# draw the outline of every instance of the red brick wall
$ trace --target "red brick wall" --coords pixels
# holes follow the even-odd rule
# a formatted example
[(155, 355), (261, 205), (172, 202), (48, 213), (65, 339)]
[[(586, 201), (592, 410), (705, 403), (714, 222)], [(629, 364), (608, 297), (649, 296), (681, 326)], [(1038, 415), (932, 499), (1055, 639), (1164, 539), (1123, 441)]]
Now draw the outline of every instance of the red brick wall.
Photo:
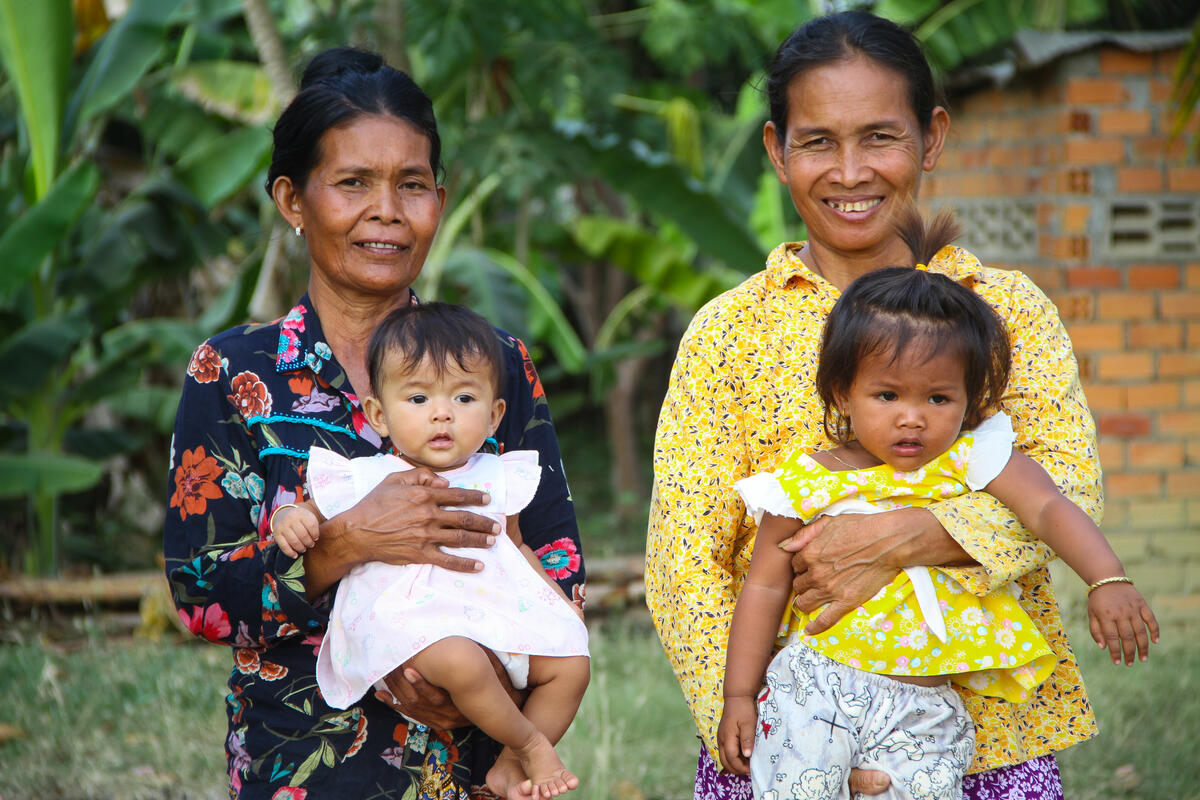
[(1171, 75), (1180, 51), (1138, 53), (1106, 46), (1068, 56), (1036, 73), (1017, 76), (1008, 88), (979, 90), (951, 99), (952, 133), (940, 165), (926, 180), (921, 194), (936, 207), (1023, 201), (1037, 239), (1013, 260), (982, 254), (989, 265), (1022, 269), (1054, 299), (1072, 337), (1088, 399), (1098, 424), (1107, 500), (1104, 527), (1137, 578), (1163, 594), (1166, 604), (1195, 604), (1186, 595), (1200, 591), (1200, 248), (1132, 257), (1111, 255), (1109, 217), (1114, 201), (1160, 202), (1174, 198), (1195, 203), (1200, 192), (1200, 165), (1186, 159), (1187, 142), (1168, 140)]

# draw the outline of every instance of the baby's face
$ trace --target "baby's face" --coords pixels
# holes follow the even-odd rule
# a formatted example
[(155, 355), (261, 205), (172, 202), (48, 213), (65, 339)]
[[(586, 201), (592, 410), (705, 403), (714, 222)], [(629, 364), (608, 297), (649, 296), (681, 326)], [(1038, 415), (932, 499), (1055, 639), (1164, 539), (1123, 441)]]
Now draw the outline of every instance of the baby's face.
[(392, 361), (399, 363), (400, 359), (389, 359), (378, 395), (368, 397), (364, 402), (364, 410), (371, 425), (380, 433), (391, 437), (394, 448), (410, 462), (436, 470), (445, 470), (463, 465), (494, 432), (504, 412), (504, 400), (496, 397), (490, 370), (483, 359), (469, 359), (464, 368), (455, 363), (447, 364), (440, 374), (428, 357), (412, 370), (390, 365)]

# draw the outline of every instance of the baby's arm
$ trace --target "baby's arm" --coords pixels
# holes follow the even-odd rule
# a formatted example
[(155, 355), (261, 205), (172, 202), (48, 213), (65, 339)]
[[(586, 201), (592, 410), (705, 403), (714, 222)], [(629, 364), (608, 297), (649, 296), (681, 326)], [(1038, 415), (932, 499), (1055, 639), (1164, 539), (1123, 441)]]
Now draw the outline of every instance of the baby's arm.
[(273, 513), (269, 523), (270, 532), (277, 546), (289, 557), (295, 558), (315, 546), (319, 536), (319, 526), (323, 519), (315, 504), (311, 500), (296, 504), (291, 504), (277, 508)]
[(518, 548), (538, 574), (561, 596), (580, 618), (584, 618), (582, 609), (575, 605), (555, 580), (550, 577), (541, 561), (529, 546), (524, 544), (520, 529), (517, 515), (507, 516), (507, 533), (510, 539)]
[(1158, 642), (1159, 628), (1153, 613), (1138, 590), (1129, 582), (1096, 583), (1107, 578), (1125, 577), (1124, 567), (1095, 523), (1077, 506), (1060, 493), (1051, 478), (1037, 462), (1015, 450), (1005, 468), (984, 489), (1014, 512), (1025, 526), (1050, 546), (1089, 586), (1088, 602), (1089, 624), (1093, 637), (1101, 648), (1107, 647), (1115, 664), (1121, 663), (1122, 650), (1127, 666), (1133, 663), (1135, 650), (1143, 662), (1148, 656), (1149, 641)]
[(781, 620), (790, 595), (792, 575), (791, 554), (778, 548), (779, 543), (796, 533), (801, 524), (800, 520), (766, 514), (758, 530), (749, 572), (736, 604), (728, 642), (724, 683), (724, 707), (718, 729), (718, 742), (723, 765), (732, 772), (745, 775), (749, 773), (748, 759), (752, 750), (757, 720), (756, 700), (768, 665)]

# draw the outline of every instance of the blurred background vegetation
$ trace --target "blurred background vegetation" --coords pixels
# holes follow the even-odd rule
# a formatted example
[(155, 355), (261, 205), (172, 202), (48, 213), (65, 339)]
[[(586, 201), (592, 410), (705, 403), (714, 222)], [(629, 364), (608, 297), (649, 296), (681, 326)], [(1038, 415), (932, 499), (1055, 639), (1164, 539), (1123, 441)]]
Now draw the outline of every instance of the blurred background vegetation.
[[(760, 71), (783, 37), (807, 17), (849, 4), (799, 0), (474, 0), (0, 0), (0, 575), (152, 568), (159, 546), (169, 437), (184, 367), (193, 348), (209, 334), (241, 321), (277, 317), (302, 291), (307, 264), (261, 188), (270, 152), (270, 125), (293, 92), (300, 67), (320, 49), (349, 42), (375, 50), (413, 75), (434, 99), (443, 139), (449, 202), (438, 239), (416, 288), (422, 297), (465, 302), (529, 343), (549, 391), (590, 554), (639, 553), (649, 486), (648, 449), (676, 340), (699, 304), (760, 268), (770, 247), (803, 232), (762, 154)], [(1017, 29), (1200, 29), (1194, 0), (869, 0), (859, 4), (913, 27), (943, 75), (1001, 58)], [(1175, 101), (1185, 122), (1200, 93), (1195, 38), (1181, 62)]]

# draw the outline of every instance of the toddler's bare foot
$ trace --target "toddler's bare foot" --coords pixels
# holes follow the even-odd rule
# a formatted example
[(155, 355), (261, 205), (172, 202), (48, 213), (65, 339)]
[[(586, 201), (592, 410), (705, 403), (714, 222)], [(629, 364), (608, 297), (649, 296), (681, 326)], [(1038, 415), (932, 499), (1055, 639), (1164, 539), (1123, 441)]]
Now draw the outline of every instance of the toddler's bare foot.
[(532, 786), (534, 798), (546, 799), (556, 797), (578, 787), (579, 779), (565, 767), (549, 740), (539, 732), (522, 747), (512, 748)]

